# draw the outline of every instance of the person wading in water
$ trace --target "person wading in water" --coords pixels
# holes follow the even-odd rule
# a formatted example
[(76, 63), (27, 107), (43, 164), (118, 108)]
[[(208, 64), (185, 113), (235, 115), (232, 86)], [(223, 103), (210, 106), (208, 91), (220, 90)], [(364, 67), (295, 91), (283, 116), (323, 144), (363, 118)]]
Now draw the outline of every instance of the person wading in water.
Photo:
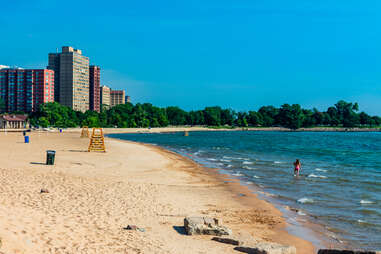
[(299, 159), (295, 159), (297, 160), (293, 163), (294, 165), (294, 176), (299, 176), (299, 172), (301, 168), (301, 164)]

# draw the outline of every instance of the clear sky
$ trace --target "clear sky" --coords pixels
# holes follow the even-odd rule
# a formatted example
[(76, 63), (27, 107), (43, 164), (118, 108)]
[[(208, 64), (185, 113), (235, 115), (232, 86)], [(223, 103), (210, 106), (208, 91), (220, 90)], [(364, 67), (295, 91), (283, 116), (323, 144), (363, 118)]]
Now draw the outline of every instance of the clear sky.
[(240, 110), (257, 109), (263, 105), (279, 106), (284, 103), (298, 103), (307, 108), (317, 107), (322, 110), (341, 99), (360, 103), (360, 109), (372, 114), (381, 114), (381, 0), (372, 0), (196, 0), (86, 1), (17, 0), (0, 2), (0, 64), (30, 68), (46, 67), (49, 53), (67, 44), (82, 50), (92, 63), (102, 67), (102, 83), (116, 89), (125, 89), (132, 98), (132, 102), (149, 102), (159, 106), (177, 105), (187, 110), (216, 105)]

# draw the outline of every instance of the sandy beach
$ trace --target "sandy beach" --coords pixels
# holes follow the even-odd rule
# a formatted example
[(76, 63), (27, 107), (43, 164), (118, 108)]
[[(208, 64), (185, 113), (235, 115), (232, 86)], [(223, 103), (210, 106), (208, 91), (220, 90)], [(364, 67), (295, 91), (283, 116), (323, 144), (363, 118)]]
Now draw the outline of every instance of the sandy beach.
[[(212, 236), (188, 236), (183, 233), (183, 221), (185, 216), (208, 216), (222, 219), (224, 225), (232, 229), (234, 236), (251, 241), (268, 241), (295, 246), (298, 253), (315, 253), (316, 251), (311, 243), (287, 233), (285, 221), (281, 213), (271, 204), (256, 197), (250, 190), (233, 180), (226, 181), (226, 177), (213, 170), (204, 168), (190, 160), (176, 154), (154, 146), (145, 145), (106, 138), (107, 153), (87, 153), (89, 139), (79, 137), (79, 130), (64, 133), (50, 132), (30, 132), (30, 143), (25, 145), (22, 133), (0, 133), (0, 235), (1, 243), (0, 252), (7, 254), (20, 253), (241, 253), (234, 250), (234, 246), (211, 241)], [(56, 150), (55, 166), (45, 166), (46, 150)], [(124, 230), (127, 225), (135, 225), (144, 229), (144, 232)], [(49, 193), (40, 193), (41, 189), (47, 189)]]

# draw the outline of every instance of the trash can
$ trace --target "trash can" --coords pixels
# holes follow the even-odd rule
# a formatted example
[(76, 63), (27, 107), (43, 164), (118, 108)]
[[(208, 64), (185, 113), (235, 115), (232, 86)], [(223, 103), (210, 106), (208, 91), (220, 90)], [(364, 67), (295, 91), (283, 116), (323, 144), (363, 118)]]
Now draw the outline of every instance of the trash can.
[(60, 133), (62, 133), (62, 129), (59, 129)]
[(23, 131), (23, 136), (27, 135), (26, 134), (26, 131)]
[(24, 136), (24, 143), (29, 143), (29, 136)]
[(56, 152), (53, 150), (47, 150), (46, 166), (47, 165), (54, 165), (55, 155)]

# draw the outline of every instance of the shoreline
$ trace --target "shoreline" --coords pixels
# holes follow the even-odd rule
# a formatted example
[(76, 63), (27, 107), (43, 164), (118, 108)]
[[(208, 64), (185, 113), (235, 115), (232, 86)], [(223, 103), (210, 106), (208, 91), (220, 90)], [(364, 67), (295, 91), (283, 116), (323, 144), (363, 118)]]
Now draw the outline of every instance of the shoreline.
[[(106, 134), (129, 133), (161, 133), (182, 132), (189, 131), (187, 132), (198, 131), (248, 131), (259, 132), (263, 131), (290, 132), (381, 132), (381, 128), (358, 128), (330, 127), (322, 127), (302, 128), (295, 130), (293, 130), (281, 127), (262, 127), (228, 128), (218, 128), (198, 126), (192, 126), (194, 127), (186, 126), (173, 126), (169, 127), (145, 128), (103, 128)], [(81, 128), (67, 128), (64, 132), (77, 132), (81, 130)]]
[[(24, 144), (22, 133), (0, 133), (0, 139), (3, 145), (0, 149), (0, 159), (3, 163), (0, 167), (0, 236), (2, 243), (0, 251), (7, 253), (134, 253), (237, 253), (232, 246), (212, 241), (210, 236), (185, 236), (181, 232), (184, 216), (207, 216), (221, 218), (224, 224), (233, 230), (234, 236), (280, 243), (296, 246), (299, 253), (315, 253), (315, 247), (309, 242), (289, 234), (285, 229), (285, 222), (282, 213), (268, 202), (260, 199), (247, 188), (240, 185), (238, 181), (222, 175), (211, 169), (207, 172), (198, 164), (175, 153), (165, 152), (157, 147), (151, 147), (105, 138), (107, 153), (86, 153), (89, 139), (79, 137), (80, 130), (72, 133), (42, 132), (30, 132), (30, 144)], [(46, 150), (57, 150), (55, 166), (45, 166)], [(130, 224), (145, 228), (145, 232), (133, 232), (122, 229)], [(43, 188), (49, 193), (40, 193)]]
[[(257, 199), (268, 203), (281, 213), (284, 220), (283, 229), (281, 229), (294, 236), (300, 238), (313, 244), (315, 250), (327, 248), (339, 248), (343, 247), (338, 241), (338, 239), (330, 237), (326, 234), (327, 229), (325, 229), (323, 224), (314, 222), (313, 220), (313, 216), (307, 215), (307, 219), (302, 218), (293, 210), (295, 208), (284, 206), (277, 200), (263, 191), (260, 186), (244, 184), (239, 178), (228, 173), (223, 172), (223, 169), (207, 167), (192, 159), (175, 151), (172, 151), (160, 146), (147, 143), (122, 139), (107, 136), (107, 138), (114, 139), (123, 142), (134, 143), (156, 149), (164, 153), (169, 153), (179, 157), (184, 160), (196, 165), (206, 172), (208, 174), (220, 181), (229, 183), (231, 181), (236, 183), (240, 186), (230, 189), (237, 197), (244, 192), (246, 196), (248, 190), (250, 194), (252, 194), (250, 198)], [(111, 134), (118, 134), (116, 133), (108, 133)]]
[[(180, 160), (184, 160), (198, 168), (208, 175), (215, 179), (219, 182), (224, 183), (226, 188), (233, 194), (233, 198), (243, 205), (252, 208), (256, 207), (260, 203), (270, 206), (272, 211), (273, 212), (281, 214), (282, 220), (273, 230), (273, 236), (266, 240), (268, 240), (287, 245), (292, 245), (297, 247), (297, 253), (310, 253), (311, 248), (312, 246), (312, 253), (317, 253), (318, 249), (327, 247), (323, 239), (320, 239), (316, 236), (311, 236), (308, 238), (314, 238), (318, 241), (323, 240), (319, 245), (315, 245), (309, 240), (300, 236), (289, 232), (289, 227), (293, 227), (287, 223), (287, 219), (281, 209), (277, 208), (275, 204), (269, 201), (264, 198), (260, 198), (256, 192), (251, 186), (243, 185), (241, 181), (238, 178), (231, 175), (219, 172), (220, 169), (206, 167), (191, 159), (176, 152), (168, 150), (160, 146), (147, 143), (132, 141), (109, 137), (108, 138), (117, 140), (121, 142), (131, 143), (149, 147), (149, 148), (157, 150), (159, 153), (168, 154), (178, 157)], [(308, 247), (299, 243), (301, 239), (307, 242)], [(313, 225), (309, 225), (308, 230), (305, 231), (311, 230), (311, 233), (316, 233), (310, 229)], [(312, 223), (306, 222), (305, 226)], [(300, 250), (306, 248), (302, 251)]]
[[(335, 132), (345, 132), (343, 133), (352, 132), (358, 133), (365, 132), (381, 132), (381, 127), (377, 128), (361, 128), (357, 127), (353, 128), (335, 127), (322, 127), (300, 128), (295, 130), (289, 129), (282, 127), (241, 127), (229, 128), (219, 127), (217, 128), (201, 126), (171, 126), (167, 127), (143, 128), (102, 128), (104, 132), (109, 134), (136, 133), (168, 133), (183, 132), (206, 131), (241, 131), (264, 132), (328, 132), (326, 133)], [(0, 133), (17, 133), (24, 132), (30, 133), (31, 131), (44, 133), (45, 132), (59, 132), (60, 129), (67, 133), (80, 132), (81, 128), (77, 127), (73, 128), (56, 128), (50, 127), (52, 128), (34, 129), (0, 129)], [(89, 132), (91, 132), (91, 128), (89, 128)]]

